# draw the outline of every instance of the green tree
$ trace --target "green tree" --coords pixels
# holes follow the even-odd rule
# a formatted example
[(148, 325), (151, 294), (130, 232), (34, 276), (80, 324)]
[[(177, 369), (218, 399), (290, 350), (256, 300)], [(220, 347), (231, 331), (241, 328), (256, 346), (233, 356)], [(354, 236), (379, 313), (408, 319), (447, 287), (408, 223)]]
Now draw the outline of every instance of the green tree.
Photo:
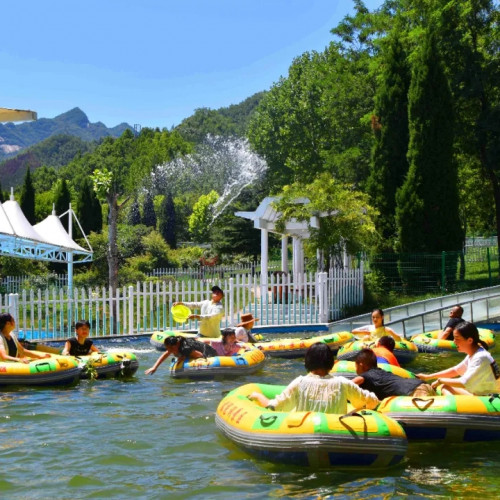
[(408, 170), (408, 162), (407, 157), (409, 137), (408, 126), (408, 93), (410, 80), (406, 53), (403, 48), (400, 39), (401, 33), (396, 30), (391, 35), (383, 51), (383, 59), (381, 63), (384, 69), (380, 77), (375, 102), (374, 114), (372, 118), (372, 125), (375, 141), (372, 151), (370, 170), (370, 175), (367, 182), (367, 188), (374, 206), (380, 213), (376, 223), (378, 231), (381, 237), (378, 252), (391, 252), (394, 248), (394, 242), (397, 232), (395, 219), (396, 203), (396, 191), (403, 183)]
[(402, 252), (436, 252), (461, 249), (463, 237), (458, 208), (457, 165), (453, 158), (453, 132), (454, 126), (453, 107), (450, 89), (440, 61), (437, 55), (437, 50), (433, 36), (427, 33), (420, 54), (413, 64), (412, 78), (409, 93), (409, 130), (410, 136), (408, 158), (410, 166), (405, 182), (397, 193), (397, 206), (396, 215), (400, 248)]
[(174, 200), (171, 192), (169, 191), (163, 198), (160, 208), (159, 219), (159, 231), (169, 246), (173, 249), (177, 248), (176, 231), (176, 214)]
[(210, 228), (213, 217), (213, 208), (219, 197), (216, 191), (212, 191), (206, 195), (202, 195), (198, 200), (193, 207), (193, 211), (189, 219), (189, 230), (195, 242), (203, 243), (209, 241), (210, 235)]
[[(325, 251), (327, 255), (337, 255), (345, 249), (352, 254), (367, 248), (374, 243), (377, 237), (373, 218), (378, 214), (370, 205), (368, 195), (360, 191), (354, 190), (351, 185), (343, 184), (337, 181), (328, 174), (324, 173), (308, 184), (295, 183), (289, 186), (285, 186), (275, 204), (276, 209), (280, 215), (277, 224), (277, 229), (281, 234), (286, 234), (286, 222), (294, 219), (308, 223), (310, 234), (309, 244), (314, 250), (319, 249)], [(315, 218), (320, 226), (311, 223)], [(305, 203), (298, 203), (300, 199), (308, 201)]]
[[(68, 210), (71, 202), (71, 194), (69, 190), (68, 185), (65, 179), (60, 179), (57, 183), (55, 187), (54, 194), (54, 206), (56, 214), (59, 216)], [(68, 221), (69, 215), (66, 215), (61, 221), (68, 231)]]
[(36, 223), (35, 214), (35, 192), (32, 181), (31, 176), (30, 168), (28, 167), (24, 178), (24, 182), (21, 191), (20, 200), (19, 204), (26, 218), (32, 225)]
[(148, 189), (144, 197), (142, 219), (142, 224), (149, 227), (156, 228), (157, 219), (154, 206), (153, 197)]
[(128, 217), (128, 223), (133, 226), (141, 223), (141, 217), (139, 204), (137, 198), (136, 196), (129, 208)]
[(93, 231), (97, 233), (101, 232), (102, 228), (102, 209), (99, 201), (92, 187), (92, 184), (89, 178), (86, 178), (83, 183), (77, 197), (76, 208), (76, 213), (82, 227), (82, 228), (87, 236)]

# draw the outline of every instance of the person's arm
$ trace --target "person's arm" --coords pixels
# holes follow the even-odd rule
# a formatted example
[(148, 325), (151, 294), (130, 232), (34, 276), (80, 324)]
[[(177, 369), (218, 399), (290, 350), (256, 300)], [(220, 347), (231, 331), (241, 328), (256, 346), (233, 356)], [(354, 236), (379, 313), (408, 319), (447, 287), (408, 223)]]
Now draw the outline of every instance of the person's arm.
[(29, 359), (28, 359), (24, 357), (18, 357), (10, 356), (6, 351), (4, 347), (4, 345), (2, 341), (0, 341), (0, 359), (4, 361), (13, 361), (18, 362), (29, 363)]
[(172, 352), (168, 350), (160, 356), (157, 360), (153, 366), (146, 370), (145, 369), (145, 374), (154, 374), (157, 369), (168, 357), (171, 353)]
[[(25, 349), (21, 346), (20, 350), (22, 354), (23, 357), (27, 357), (35, 359), (44, 359), (49, 358), (52, 356), (48, 353), (41, 353), (35, 352)], [(19, 350), (18, 348), (18, 352), (19, 354)]]
[(256, 391), (251, 393), (248, 397), (251, 400), (256, 400), (262, 407), (266, 408), (269, 404), (269, 399), (261, 393)]
[(401, 341), (401, 336), (398, 335), (393, 329), (389, 327), (385, 327), (385, 329), (386, 333), (393, 337), (396, 341)]
[(456, 377), (460, 375), (456, 369), (456, 367), (452, 367), (452, 368), (444, 370), (434, 373), (430, 374), (418, 373), (417, 372), (416, 377), (422, 380), (427, 380), (439, 378), (444, 377)]
[(100, 352), (99, 349), (100, 348), (97, 348), (93, 343), (90, 347), (90, 352), (96, 352), (96, 353)]
[(438, 333), (438, 339), (441, 340), (441, 339), (445, 340), (449, 340), (449, 335), (452, 334), (453, 330), (453, 328), (451, 327), (446, 327), (446, 328)]
[(364, 383), (364, 378), (360, 376), (358, 376), (353, 379), (352, 378), (352, 382), (359, 386)]
[[(379, 404), (379, 400), (376, 395), (369, 391), (365, 390), (361, 388), (353, 381), (348, 380), (346, 385), (347, 393), (347, 398), (355, 408), (359, 408), (364, 406), (369, 409), (374, 409)], [(356, 378), (362, 378), (361, 376)]]
[[(199, 351), (195, 349), (193, 349), (190, 354), (189, 357), (191, 359), (195, 359), (204, 358), (205, 356)], [(180, 357), (179, 358), (180, 360)]]
[(71, 345), (69, 341), (66, 341), (62, 352), (61, 355), (69, 355), (71, 349)]
[(370, 331), (370, 325), (366, 325), (352, 330), (351, 332), (354, 334), (369, 333)]

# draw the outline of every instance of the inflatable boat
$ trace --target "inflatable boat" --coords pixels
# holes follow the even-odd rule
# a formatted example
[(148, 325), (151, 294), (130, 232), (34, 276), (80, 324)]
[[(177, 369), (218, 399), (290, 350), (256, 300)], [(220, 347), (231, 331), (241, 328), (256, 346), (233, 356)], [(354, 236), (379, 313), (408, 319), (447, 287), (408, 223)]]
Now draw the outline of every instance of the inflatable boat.
[[(164, 341), (167, 337), (174, 336), (179, 336), (190, 337), (194, 338), (198, 336), (195, 331), (190, 332), (184, 331), (172, 331), (168, 330), (166, 331), (161, 331), (153, 332), (150, 338), (150, 344), (157, 350), (161, 351), (165, 351)], [(201, 337), (196, 340), (204, 340)], [(214, 339), (208, 339), (211, 340), (216, 340)]]
[(483, 441), (500, 441), (500, 394), (494, 394), (487, 396), (452, 395), (417, 398), (406, 396), (392, 397), (384, 399), (376, 410), (396, 420), (404, 427), (409, 440), (422, 440), (426, 441), (441, 440), (460, 442)]
[[(458, 353), (456, 345), (453, 340), (447, 340), (439, 339), (438, 336), (441, 330), (437, 330), (429, 332), (418, 334), (411, 337), (412, 342), (417, 345), (419, 352), (432, 353), (438, 353), (443, 352)], [(491, 330), (482, 328), (478, 328), (479, 336), (487, 345), (490, 351), (494, 349), (495, 345), (495, 333)]]
[(407, 451), (407, 440), (404, 429), (394, 420), (370, 410), (359, 410), (343, 415), (309, 412), (290, 412), (270, 411), (247, 398), (252, 392), (259, 391), (267, 397), (272, 398), (283, 390), (285, 386), (278, 386), (259, 384), (247, 384), (232, 391), (219, 403), (216, 414), (216, 426), (229, 439), (248, 452), (267, 460), (316, 468), (386, 467), (400, 463)]
[[(395, 341), (395, 347), (393, 353), (401, 365), (408, 364), (414, 360), (418, 352), (417, 346), (412, 342), (405, 340)], [(376, 346), (376, 341), (371, 341), (356, 340), (347, 343), (340, 348), (336, 359), (343, 360), (348, 360), (353, 361), (360, 350), (364, 348), (372, 348)]]
[(337, 352), (341, 346), (352, 340), (355, 337), (349, 332), (337, 332), (319, 336), (301, 338), (281, 339), (257, 342), (253, 345), (272, 357), (295, 358), (304, 357), (306, 350), (313, 344), (319, 342), (327, 344), (333, 352)]
[(27, 364), (20, 362), (5, 361), (0, 363), (0, 386), (21, 385), (25, 386), (46, 385), (60, 385), (73, 384), (79, 380), (82, 370), (80, 365), (74, 357), (54, 355), (50, 358), (38, 359), (34, 359)]
[(242, 349), (237, 355), (229, 356), (219, 356), (204, 358), (179, 360), (175, 357), (172, 361), (170, 372), (171, 377), (176, 378), (203, 379), (225, 376), (237, 376), (251, 374), (261, 369), (264, 365), (266, 358), (265, 354), (259, 349), (253, 347), (248, 350)]
[[(352, 379), (357, 376), (355, 365), (354, 361), (341, 360), (337, 360), (334, 365), (330, 373), (334, 375), (344, 376), (345, 378)], [(400, 367), (384, 363), (378, 365), (378, 367), (386, 371), (405, 378), (415, 378), (415, 374), (410, 371)]]

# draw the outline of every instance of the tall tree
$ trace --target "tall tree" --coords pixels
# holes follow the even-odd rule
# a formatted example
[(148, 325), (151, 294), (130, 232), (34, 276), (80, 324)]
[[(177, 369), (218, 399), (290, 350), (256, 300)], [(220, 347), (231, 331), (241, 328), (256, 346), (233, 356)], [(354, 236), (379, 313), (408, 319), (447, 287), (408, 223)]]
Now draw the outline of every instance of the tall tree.
[(399, 30), (395, 30), (384, 47), (381, 65), (383, 66), (375, 99), (375, 106), (372, 124), (375, 140), (372, 150), (370, 173), (367, 183), (367, 189), (371, 197), (372, 204), (380, 213), (376, 223), (378, 231), (381, 237), (378, 252), (390, 252), (394, 250), (394, 241), (397, 233), (395, 220), (396, 202), (396, 191), (403, 183), (408, 170), (408, 162), (407, 157), (409, 137), (408, 126), (408, 92), (410, 79), (406, 53), (401, 43)]
[(174, 249), (177, 247), (176, 230), (176, 215), (173, 197), (170, 191), (164, 196), (160, 207), (159, 220), (159, 231), (169, 246)]
[(438, 252), (446, 250), (460, 250), (463, 239), (463, 232), (460, 224), (458, 208), (457, 166), (453, 158), (453, 136), (454, 122), (451, 92), (438, 55), (434, 37), (428, 32), (425, 36), (421, 50), (413, 64), (412, 78), (409, 93), (409, 147), (408, 151), (409, 171), (404, 183), (397, 193), (397, 208), (396, 213), (400, 250), (404, 252)]
[[(54, 206), (56, 214), (60, 215), (68, 210), (71, 202), (71, 195), (69, 190), (68, 185), (65, 179), (62, 179), (57, 182), (55, 189), (54, 196)], [(62, 221), (67, 231), (68, 229), (68, 225), (69, 213)]]
[(152, 195), (149, 190), (145, 194), (143, 206), (142, 220), (142, 224), (146, 226), (156, 228), (157, 217), (156, 216), (153, 199)]
[(24, 182), (21, 190), (20, 201), (20, 206), (24, 214), (27, 219), (32, 225), (36, 223), (35, 214), (35, 191), (33, 185), (31, 176), (30, 167), (28, 167), (24, 178)]
[(92, 184), (89, 178), (85, 178), (77, 197), (76, 210), (77, 216), (84, 231), (87, 236), (92, 231), (99, 233), (102, 229), (102, 211), (100, 203), (92, 187)]
[(128, 215), (128, 222), (131, 226), (135, 226), (136, 225), (141, 224), (141, 217), (139, 204), (137, 198), (138, 197), (135, 197), (129, 208)]

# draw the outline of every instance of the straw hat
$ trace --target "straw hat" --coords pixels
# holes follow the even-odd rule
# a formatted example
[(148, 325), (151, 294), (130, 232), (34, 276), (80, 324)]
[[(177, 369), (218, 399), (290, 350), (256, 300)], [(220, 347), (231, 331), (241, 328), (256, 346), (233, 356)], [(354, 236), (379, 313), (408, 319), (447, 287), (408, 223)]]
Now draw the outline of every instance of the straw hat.
[(254, 318), (252, 314), (250, 313), (246, 313), (241, 315), (241, 322), (235, 326), (237, 326), (238, 327), (243, 326), (243, 327), (252, 322), (259, 321), (259, 319), (258, 318)]

